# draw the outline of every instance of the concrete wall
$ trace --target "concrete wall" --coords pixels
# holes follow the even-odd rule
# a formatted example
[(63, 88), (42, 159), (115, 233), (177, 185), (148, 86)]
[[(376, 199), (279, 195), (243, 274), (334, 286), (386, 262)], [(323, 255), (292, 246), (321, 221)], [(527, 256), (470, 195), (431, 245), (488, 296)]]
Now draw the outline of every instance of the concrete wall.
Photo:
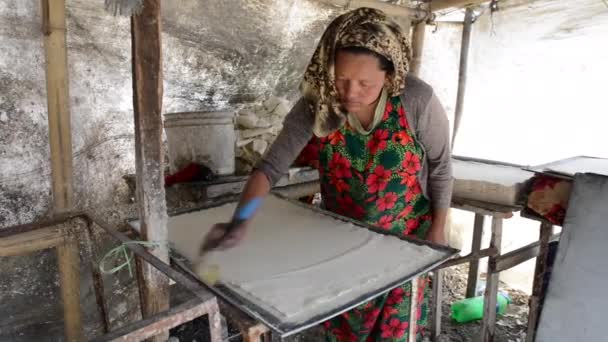
[[(164, 112), (233, 108), (241, 104), (255, 101), (271, 94), (290, 97), (295, 96), (300, 76), (325, 25), (337, 13), (331, 8), (319, 6), (313, 2), (289, 0), (225, 1), (204, 1), (163, 1)], [(123, 175), (134, 171), (129, 18), (117, 18), (105, 13), (102, 1), (73, 0), (67, 2), (68, 22), (68, 46), (76, 199), (78, 208), (116, 207), (114, 197)], [(44, 65), (39, 0), (8, 0), (0, 2), (0, 166), (0, 227), (29, 222), (47, 214), (50, 207), (50, 174)]]

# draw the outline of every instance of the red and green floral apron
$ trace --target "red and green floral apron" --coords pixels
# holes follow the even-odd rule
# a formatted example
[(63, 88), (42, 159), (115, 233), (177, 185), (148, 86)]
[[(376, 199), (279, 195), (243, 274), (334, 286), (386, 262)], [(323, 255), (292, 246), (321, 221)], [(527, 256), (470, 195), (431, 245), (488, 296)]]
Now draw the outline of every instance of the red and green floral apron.
[[(320, 173), (323, 204), (327, 210), (377, 226), (394, 235), (412, 235), (424, 239), (431, 224), (430, 202), (422, 195), (418, 174), (421, 167), (422, 149), (413, 138), (399, 97), (392, 97), (387, 103), (383, 119), (368, 135), (360, 134), (347, 124), (339, 130), (325, 138), (314, 138), (301, 154), (299, 162), (307, 161), (317, 167)], [(412, 295), (418, 296), (417, 321), (417, 340), (422, 340), (427, 321), (429, 285), (427, 276), (419, 278), (418, 294), (411, 294), (411, 283), (399, 287), (324, 324), (328, 341), (408, 341), (410, 319), (410, 299)]]

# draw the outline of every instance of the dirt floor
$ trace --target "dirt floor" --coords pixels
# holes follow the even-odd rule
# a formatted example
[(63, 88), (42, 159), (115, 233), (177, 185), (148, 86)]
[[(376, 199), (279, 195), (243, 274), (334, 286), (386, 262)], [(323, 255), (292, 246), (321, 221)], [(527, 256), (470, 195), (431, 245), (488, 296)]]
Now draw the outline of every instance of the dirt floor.
[[(463, 324), (458, 324), (450, 318), (450, 304), (463, 298), (466, 290), (467, 266), (463, 265), (447, 269), (444, 273), (442, 332), (439, 342), (473, 342), (479, 340), (480, 322), (475, 322)], [(520, 291), (512, 289), (501, 283), (500, 290), (506, 292), (511, 297), (511, 302), (505, 314), (498, 319), (495, 342), (524, 342), (528, 315), (528, 295)], [(207, 327), (205, 319), (199, 319), (174, 329), (171, 333), (172, 338), (171, 342), (195, 342), (204, 342), (209, 340)], [(286, 340), (290, 342), (309, 342), (324, 341), (322, 329), (314, 328)], [(237, 342), (242, 341), (238, 332), (229, 324), (226, 341)], [(229, 323), (231, 317), (227, 317)]]

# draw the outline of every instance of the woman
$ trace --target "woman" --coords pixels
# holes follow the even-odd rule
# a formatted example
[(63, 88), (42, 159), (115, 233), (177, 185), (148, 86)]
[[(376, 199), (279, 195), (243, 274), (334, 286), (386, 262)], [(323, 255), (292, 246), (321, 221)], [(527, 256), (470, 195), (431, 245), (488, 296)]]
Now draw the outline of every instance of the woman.
[[(319, 167), (323, 205), (328, 210), (375, 225), (396, 235), (411, 235), (445, 245), (444, 228), (451, 197), (451, 170), (448, 122), (444, 111), (431, 87), (408, 73), (408, 64), (411, 54), (408, 40), (399, 27), (377, 9), (361, 8), (337, 17), (325, 31), (308, 67), (301, 85), (302, 97), (285, 119), (283, 130), (250, 177), (242, 195), (242, 201), (267, 194), (272, 186), (288, 169), (301, 152), (300, 160), (312, 162)], [(420, 327), (417, 338), (422, 339), (426, 322), (428, 279), (421, 277), (419, 294), (410, 294), (410, 283), (325, 323), (327, 338), (331, 341), (407, 341), (410, 318), (409, 296), (418, 295), (421, 303), (416, 318)], [(222, 247), (228, 248), (237, 244), (246, 232), (246, 224), (224, 237), (225, 224), (217, 224), (207, 238), (212, 239), (223, 238)]]

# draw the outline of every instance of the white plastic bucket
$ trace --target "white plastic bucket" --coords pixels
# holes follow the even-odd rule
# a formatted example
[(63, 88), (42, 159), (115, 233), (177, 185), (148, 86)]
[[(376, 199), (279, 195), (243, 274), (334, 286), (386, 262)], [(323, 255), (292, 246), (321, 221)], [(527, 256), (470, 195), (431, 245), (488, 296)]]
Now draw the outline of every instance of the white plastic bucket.
[(222, 111), (212, 112), (190, 112), (165, 114), (164, 126), (166, 135), (169, 155), (170, 171), (172, 173), (180, 170), (192, 162), (201, 163), (207, 166), (217, 175), (227, 175), (234, 174), (235, 168), (235, 140), (236, 142), (234, 123), (235, 117), (234, 112)]

